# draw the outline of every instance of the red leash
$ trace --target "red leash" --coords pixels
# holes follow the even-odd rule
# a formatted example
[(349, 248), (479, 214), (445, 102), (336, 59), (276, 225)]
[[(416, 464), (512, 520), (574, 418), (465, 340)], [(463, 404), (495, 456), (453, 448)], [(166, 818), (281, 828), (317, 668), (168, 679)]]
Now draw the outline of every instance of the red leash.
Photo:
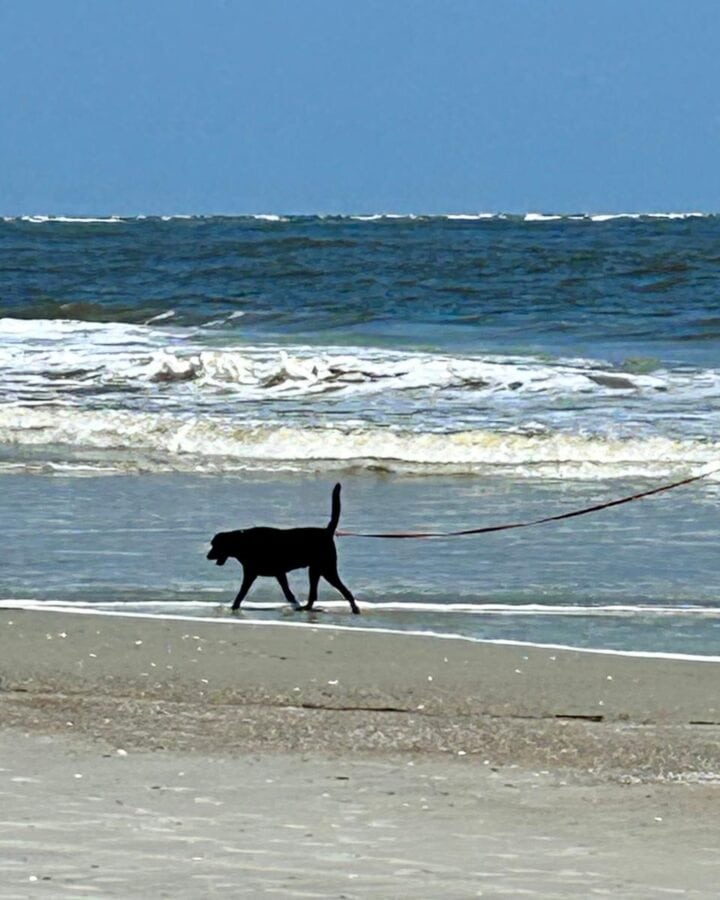
[(514, 529), (525, 528), (579, 516), (627, 503), (689, 484), (703, 479), (720, 471), (720, 466), (707, 472), (618, 499), (613, 500), (569, 512), (527, 521), (497, 525), (447, 532), (403, 532), (371, 533), (337, 530), (336, 535), (342, 537), (353, 537), (398, 539), (442, 538), (483, 534)]

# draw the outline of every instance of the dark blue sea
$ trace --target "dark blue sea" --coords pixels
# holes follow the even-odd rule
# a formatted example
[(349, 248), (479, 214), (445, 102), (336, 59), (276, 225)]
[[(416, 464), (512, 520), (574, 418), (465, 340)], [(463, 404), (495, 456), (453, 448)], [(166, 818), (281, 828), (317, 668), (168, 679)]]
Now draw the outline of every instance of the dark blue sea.
[[(217, 617), (233, 624), (226, 607), (238, 588), (240, 569), (213, 567), (205, 558), (209, 536), (219, 530), (254, 525), (325, 524), (333, 483), (343, 482), (343, 528), (356, 531), (447, 530), (529, 520), (611, 500), (720, 467), (720, 216), (703, 215), (487, 215), (454, 216), (25, 217), (0, 219), (0, 600), (10, 607), (40, 603), (136, 613)], [(365, 615), (355, 618), (327, 585), (311, 624), (424, 631), (483, 639), (676, 654), (720, 655), (720, 476), (702, 480), (640, 501), (552, 524), (474, 537), (401, 541), (338, 537), (342, 576), (357, 595)], [(239, 618), (308, 622), (284, 606), (277, 584), (258, 582)], [(305, 592), (305, 573), (291, 580), (299, 596)]]

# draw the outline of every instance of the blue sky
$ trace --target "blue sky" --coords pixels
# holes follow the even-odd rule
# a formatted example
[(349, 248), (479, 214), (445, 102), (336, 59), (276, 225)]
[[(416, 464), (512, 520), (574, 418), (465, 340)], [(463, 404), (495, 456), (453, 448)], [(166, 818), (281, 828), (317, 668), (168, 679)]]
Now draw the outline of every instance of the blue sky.
[(0, 214), (48, 213), (87, 214), (282, 212), (652, 211), (720, 209), (720, 2), (711, 0), (319, 0), (0, 0)]

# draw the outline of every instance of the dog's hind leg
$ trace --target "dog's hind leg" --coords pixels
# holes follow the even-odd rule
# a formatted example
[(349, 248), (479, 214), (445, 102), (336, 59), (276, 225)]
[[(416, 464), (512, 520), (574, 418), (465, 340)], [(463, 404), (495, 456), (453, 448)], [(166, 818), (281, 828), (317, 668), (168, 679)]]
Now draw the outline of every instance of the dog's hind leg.
[(276, 577), (286, 599), (295, 609), (300, 609), (301, 607), (290, 588), (285, 573), (282, 573), (276, 576)]
[(240, 589), (232, 605), (232, 610), (237, 610), (250, 589), (250, 588), (256, 579), (257, 575), (254, 573), (248, 572), (244, 572), (242, 584)]
[(301, 608), (307, 610), (311, 610), (317, 598), (317, 591), (320, 575), (320, 570), (310, 566), (309, 573), (309, 591), (307, 603)]
[(334, 587), (338, 590), (349, 603), (354, 614), (360, 614), (360, 610), (352, 594), (340, 579), (337, 569), (334, 567), (331, 569), (327, 569), (322, 572), (323, 577)]

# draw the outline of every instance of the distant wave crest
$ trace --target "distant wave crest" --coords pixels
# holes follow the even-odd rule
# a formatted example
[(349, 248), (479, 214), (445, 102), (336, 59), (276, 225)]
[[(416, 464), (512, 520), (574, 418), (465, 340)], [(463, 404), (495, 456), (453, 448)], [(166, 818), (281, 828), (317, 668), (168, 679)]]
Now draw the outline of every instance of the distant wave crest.
[(346, 222), (389, 222), (426, 221), (477, 222), (508, 221), (518, 223), (559, 222), (593, 222), (600, 223), (618, 220), (681, 220), (697, 218), (715, 218), (719, 213), (696, 211), (619, 212), (613, 213), (596, 212), (566, 213), (529, 211), (524, 213), (496, 212), (474, 212), (428, 213), (395, 213), (391, 212), (295, 215), (276, 213), (233, 214), (160, 214), (88, 216), (52, 215), (54, 214), (5, 216), (1, 220), (7, 223), (96, 225), (153, 222), (224, 220), (253, 220), (260, 223), (281, 224), (301, 221)]

